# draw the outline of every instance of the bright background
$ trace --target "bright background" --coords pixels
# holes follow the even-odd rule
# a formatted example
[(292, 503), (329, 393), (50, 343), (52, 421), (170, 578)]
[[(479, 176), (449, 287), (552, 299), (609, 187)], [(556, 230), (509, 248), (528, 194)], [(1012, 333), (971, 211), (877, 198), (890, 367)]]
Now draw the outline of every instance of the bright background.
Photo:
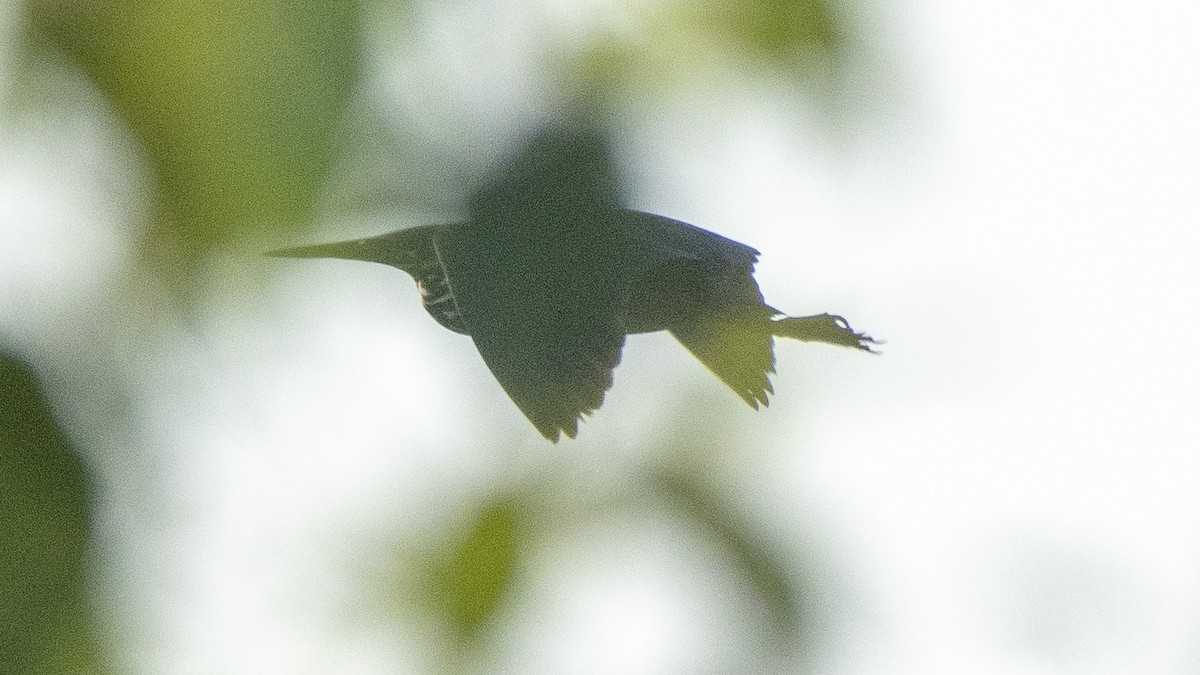
[[(28, 651), (44, 673), (64, 658), (120, 673), (331, 673), (458, 672), (1187, 673), (1200, 669), (1199, 361), (1191, 349), (1200, 283), (1200, 11), (1194, 2), (1094, 3), (901, 1), (848, 3), (488, 2), (385, 4), (270, 2), (53, 3), (0, 2), (0, 346), (32, 367), (51, 410), (91, 474), (86, 595), (93, 639), (59, 627)], [(409, 278), (384, 266), (259, 258), (268, 247), (368, 235), (458, 215), (468, 193), (526, 129), (580, 98), (606, 112), (634, 206), (693, 222), (763, 250), (757, 277), (770, 303), (796, 315), (832, 311), (887, 342), (878, 358), (817, 345), (779, 344), (775, 400), (753, 413), (665, 334), (631, 338), (607, 401), (574, 442), (544, 443), (497, 387), (467, 338), (446, 333), (423, 313)]]

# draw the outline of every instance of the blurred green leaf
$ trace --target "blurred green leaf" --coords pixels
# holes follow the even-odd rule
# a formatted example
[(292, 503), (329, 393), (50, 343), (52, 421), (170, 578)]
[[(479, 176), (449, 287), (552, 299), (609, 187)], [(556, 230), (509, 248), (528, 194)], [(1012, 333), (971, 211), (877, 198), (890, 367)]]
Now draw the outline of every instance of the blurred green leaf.
[(430, 595), (434, 609), (448, 620), (461, 642), (471, 641), (493, 619), (500, 604), (511, 588), (518, 558), (518, 546), (521, 535), (521, 512), (518, 502), (506, 499), (485, 506), (478, 514), (468, 531), (430, 569)]
[(640, 21), (639, 32), (598, 33), (571, 65), (578, 83), (577, 97), (590, 102), (623, 97), (628, 86), (638, 82), (656, 87), (694, 84), (694, 77), (707, 78), (726, 67), (732, 57), (793, 79), (802, 79), (815, 66), (826, 66), (821, 72), (837, 76), (848, 38), (843, 10), (827, 0), (681, 0), (658, 9), (645, 9), (634, 15)]
[(154, 220), (142, 241), (143, 260), (168, 279), (185, 285), (210, 254), (265, 231), (303, 225), (335, 150), (335, 133), (358, 72), (360, 6), (352, 0), (95, 0), (88, 2), (33, 1), (30, 14), (32, 31), (71, 57), (108, 98), (141, 143), (153, 169), (157, 190)]
[(795, 66), (797, 58), (816, 53), (827, 54), (837, 47), (843, 39), (835, 20), (835, 9), (825, 0), (756, 0), (747, 2), (735, 0), (716, 0), (695, 5), (695, 17), (702, 20), (709, 30), (726, 33), (734, 44), (751, 54), (772, 61), (785, 68)]
[(96, 644), (87, 610), (84, 560), (88, 526), (88, 487), (84, 467), (54, 418), (28, 367), (0, 353), (0, 674), (95, 672)]

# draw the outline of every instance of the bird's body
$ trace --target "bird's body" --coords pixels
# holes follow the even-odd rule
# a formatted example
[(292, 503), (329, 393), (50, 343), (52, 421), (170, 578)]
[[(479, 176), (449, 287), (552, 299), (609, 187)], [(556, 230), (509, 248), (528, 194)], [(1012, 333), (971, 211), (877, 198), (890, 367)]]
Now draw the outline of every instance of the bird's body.
[(562, 432), (574, 438), (579, 420), (599, 407), (608, 388), (626, 335), (667, 330), (749, 405), (767, 404), (774, 369), (773, 336), (824, 342), (868, 350), (871, 339), (855, 332), (838, 316), (787, 317), (765, 303), (752, 274), (758, 250), (672, 218), (619, 208), (604, 147), (587, 138), (553, 135), (536, 139), (498, 183), (478, 195), (469, 221), (409, 228), (366, 239), (277, 251), (277, 256), (347, 258), (385, 263), (411, 274), (416, 282), (424, 308), (441, 326), (472, 337), (487, 364), (514, 402), (544, 436), (555, 441)]

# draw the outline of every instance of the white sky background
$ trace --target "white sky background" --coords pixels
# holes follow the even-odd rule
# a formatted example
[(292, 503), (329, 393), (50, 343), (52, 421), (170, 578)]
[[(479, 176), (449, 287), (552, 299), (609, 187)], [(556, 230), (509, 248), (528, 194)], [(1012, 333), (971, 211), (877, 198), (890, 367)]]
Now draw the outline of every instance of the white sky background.
[[(836, 311), (888, 341), (882, 358), (792, 344), (780, 346), (776, 397), (769, 411), (754, 416), (664, 336), (632, 340), (608, 402), (575, 443), (544, 446), (494, 384), (468, 341), (452, 339), (422, 313), (409, 279), (381, 267), (297, 262), (259, 308), (220, 313), (210, 336), (168, 345), (149, 357), (141, 402), (147, 445), (169, 449), (148, 467), (105, 469), (135, 474), (138, 494), (116, 495), (109, 506), (112, 595), (129, 606), (128, 633), (143, 672), (390, 672), (423, 668), (409, 646), (378, 640), (380, 626), (342, 616), (354, 589), (353, 535), (421, 531), (500, 475), (519, 475), (544, 462), (637, 463), (637, 441), (662, 402), (709, 387), (706, 410), (772, 446), (727, 468), (780, 527), (810, 526), (854, 600), (830, 608), (840, 629), (819, 664), (824, 673), (1003, 673), (1194, 672), (1200, 665), (1200, 447), (1197, 437), (1199, 364), (1189, 340), (1196, 330), (1200, 204), (1200, 16), (1195, 3), (912, 2), (874, 15), (883, 57), (898, 60), (896, 91), (863, 93), (873, 110), (841, 142), (793, 115), (792, 102), (767, 85), (690, 99), (667, 95), (630, 121), (625, 152), (641, 173), (636, 206), (679, 217), (754, 245), (765, 252), (758, 277), (770, 303), (792, 312)], [(650, 673), (686, 670), (696, 643), (722, 654), (720, 626), (705, 625), (688, 602), (717, 572), (701, 569), (680, 581), (669, 574), (683, 555), (669, 527), (653, 523), (631, 533), (598, 533), (561, 560), (539, 611), (502, 650), (511, 672)], [(0, 334), (45, 355), (80, 351), (52, 337), (55, 323), (89, 319), (86, 291), (123, 253), (107, 232), (75, 242), (76, 229), (127, 216), (89, 166), (130, 163), (109, 132), (80, 121), (66, 140), (27, 127), (0, 135)], [(498, 52), (476, 44), (486, 62), (426, 57), (480, 84), (506, 76), (514, 87), (475, 87), (473, 104), (530, 113), (537, 106), (531, 56)], [(520, 15), (492, 8), (436, 21), (446, 33), (520, 39)], [(461, 106), (464, 85), (425, 81), (430, 105)], [(480, 437), (529, 442), (516, 458), (475, 444)], [(637, 554), (613, 551), (630, 540), (662, 543)], [(438, 423), (446, 409), (473, 412), (466, 422)], [(171, 528), (150, 527), (166, 511)], [(722, 600), (699, 601), (716, 614)]]

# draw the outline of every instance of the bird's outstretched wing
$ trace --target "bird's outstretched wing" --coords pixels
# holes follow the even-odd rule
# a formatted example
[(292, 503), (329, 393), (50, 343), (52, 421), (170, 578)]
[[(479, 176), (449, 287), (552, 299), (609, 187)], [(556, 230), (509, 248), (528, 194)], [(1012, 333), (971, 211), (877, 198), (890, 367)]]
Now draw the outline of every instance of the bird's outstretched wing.
[[(772, 387), (768, 376), (774, 372), (773, 339), (768, 321), (776, 312), (764, 304), (762, 295), (752, 275), (758, 251), (749, 246), (678, 220), (641, 212), (627, 212), (626, 217), (645, 243), (639, 249), (654, 251), (658, 258), (650, 261), (650, 269), (634, 287), (636, 294), (666, 289), (665, 298), (675, 306), (658, 308), (651, 298), (652, 315), (665, 318), (664, 325), (646, 326), (647, 330), (666, 328), (700, 361), (748, 404), (756, 408), (767, 403)], [(648, 302), (645, 297), (637, 297), (634, 306)]]
[(763, 327), (764, 318), (747, 315), (730, 315), (712, 314), (690, 323), (670, 328), (671, 334), (712, 372), (749, 405), (756, 409), (769, 403), (769, 394), (774, 392), (769, 377), (775, 372), (772, 336)]
[(489, 186), (479, 191), (472, 200), (470, 231), (446, 238), (440, 253), (480, 354), (507, 393), (538, 430), (551, 441), (563, 433), (575, 437), (579, 420), (598, 408), (612, 382), (612, 371), (619, 361), (625, 333), (622, 315), (630, 242), (620, 216), (615, 174), (602, 138), (593, 133), (556, 127), (531, 139)]
[[(624, 334), (618, 321), (605, 321), (605, 313), (596, 313), (589, 317), (573, 311), (560, 325), (531, 327), (502, 320), (493, 320), (494, 315), (488, 314), (483, 324), (472, 324), (472, 337), (484, 361), (510, 398), (541, 434), (551, 441), (558, 441), (561, 432), (572, 438), (576, 436), (579, 421), (599, 408), (613, 382), (613, 370), (619, 363), (624, 342)], [(466, 292), (467, 297), (479, 297)]]
[(769, 394), (774, 392), (769, 377), (775, 372), (774, 345), (771, 333), (768, 327), (769, 315), (752, 307), (744, 307), (737, 311), (728, 312), (712, 311), (699, 314), (692, 319), (672, 325), (669, 329), (673, 336), (712, 372), (749, 405), (755, 408), (769, 404)]

